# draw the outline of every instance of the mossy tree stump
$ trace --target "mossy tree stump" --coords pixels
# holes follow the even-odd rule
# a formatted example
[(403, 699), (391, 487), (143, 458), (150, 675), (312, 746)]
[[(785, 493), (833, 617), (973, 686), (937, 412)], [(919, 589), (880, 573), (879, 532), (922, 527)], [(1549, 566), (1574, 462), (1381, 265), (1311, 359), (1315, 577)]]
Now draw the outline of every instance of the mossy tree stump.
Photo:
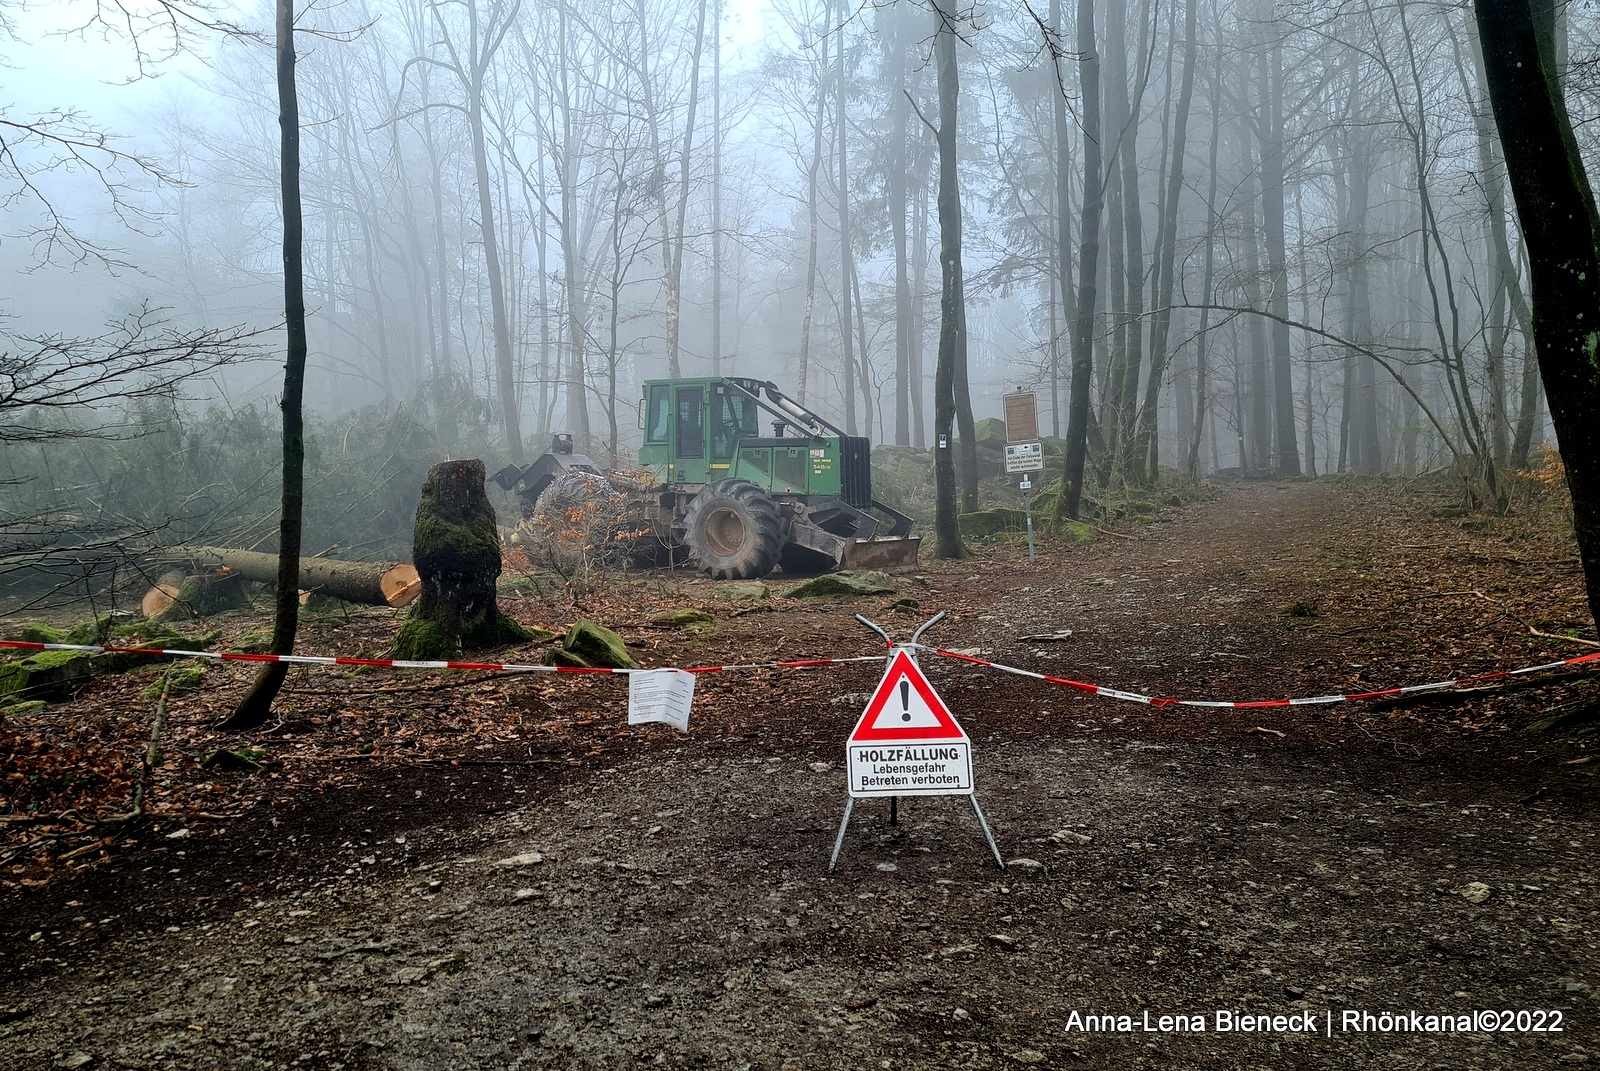
[(434, 466), (425, 477), (414, 530), (413, 561), (421, 581), (421, 591), (395, 641), (392, 657), (410, 660), (448, 659), (463, 650), (479, 650), (528, 640), (532, 634), (498, 610), (494, 585), (501, 571), (501, 552), (495, 512), (485, 493), (485, 466), (481, 460), (449, 461)]

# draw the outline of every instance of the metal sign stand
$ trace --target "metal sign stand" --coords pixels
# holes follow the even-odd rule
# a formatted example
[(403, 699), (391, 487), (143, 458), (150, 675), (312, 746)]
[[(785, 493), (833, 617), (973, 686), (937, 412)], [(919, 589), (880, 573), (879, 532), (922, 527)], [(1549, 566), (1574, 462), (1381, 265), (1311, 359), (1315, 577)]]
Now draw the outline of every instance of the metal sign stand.
[[(897, 644), (885, 629), (861, 615), (855, 615), (857, 620), (880, 635), (890, 645), (889, 660), (893, 659), (903, 651), (914, 663), (916, 658), (915, 646), (925, 632), (945, 616), (945, 612), (941, 611), (916, 629), (909, 643)], [(975, 791), (963, 792), (969, 799), (981, 829), (999, 867), (1004, 870), (1005, 864), (986, 819), (976, 798)], [(830, 873), (835, 871), (855, 802), (855, 795), (849, 795), (834, 846), (828, 869)], [(897, 823), (897, 810), (898, 796), (890, 796), (891, 824)]]

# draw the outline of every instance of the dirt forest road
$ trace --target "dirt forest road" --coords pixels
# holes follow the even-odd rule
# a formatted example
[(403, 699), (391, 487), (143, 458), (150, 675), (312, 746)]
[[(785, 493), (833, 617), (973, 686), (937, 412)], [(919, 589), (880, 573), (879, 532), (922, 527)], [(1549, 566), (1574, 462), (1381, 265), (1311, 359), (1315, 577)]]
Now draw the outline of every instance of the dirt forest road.
[[(138, 849), (46, 890), (0, 898), (0, 1067), (424, 1069), (694, 1067), (726, 1069), (1007, 1068), (1536, 1068), (1600, 1059), (1597, 812), (1591, 736), (1524, 731), (1562, 686), (1427, 705), (1163, 710), (1087, 696), (925, 653), (922, 665), (974, 739), (978, 794), (1008, 865), (997, 869), (964, 799), (903, 800), (896, 826), (880, 801), (858, 805), (836, 874), (826, 866), (844, 802), (843, 741), (881, 670), (868, 666), (702, 682), (691, 733), (617, 728), (607, 759), (577, 767), (374, 765), (361, 782)], [(953, 609), (930, 639), (995, 660), (1130, 690), (1217, 700), (1322, 695), (1538, 663), (1588, 650), (1531, 636), (1525, 625), (1582, 621), (1570, 545), (1508, 522), (1465, 528), (1441, 495), (1303, 483), (1234, 488), (1122, 538), (1048, 551), (1035, 567), (1014, 547), (965, 563), (925, 565), (920, 610)], [(775, 634), (809, 636), (813, 654), (857, 655), (874, 649), (850, 614), (887, 615), (886, 599), (726, 618), (710, 648), (728, 658), (768, 653)], [(620, 691), (593, 700), (621, 721)]]

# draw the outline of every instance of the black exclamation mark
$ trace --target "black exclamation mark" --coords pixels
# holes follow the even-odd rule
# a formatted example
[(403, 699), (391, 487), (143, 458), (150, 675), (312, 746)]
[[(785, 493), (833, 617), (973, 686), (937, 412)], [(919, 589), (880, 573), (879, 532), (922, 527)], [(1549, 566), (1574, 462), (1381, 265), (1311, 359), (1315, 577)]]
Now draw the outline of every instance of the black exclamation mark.
[(901, 717), (903, 722), (907, 722), (911, 721), (912, 716), (909, 710), (909, 702), (910, 684), (908, 679), (902, 678), (900, 685), (900, 689), (903, 711)]

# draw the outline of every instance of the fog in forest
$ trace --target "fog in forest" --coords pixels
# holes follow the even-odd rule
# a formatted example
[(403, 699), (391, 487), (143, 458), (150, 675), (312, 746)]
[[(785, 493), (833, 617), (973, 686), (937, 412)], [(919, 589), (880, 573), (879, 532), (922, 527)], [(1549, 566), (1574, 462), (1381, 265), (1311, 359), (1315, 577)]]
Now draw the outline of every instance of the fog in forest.
[[(1493, 473), (1536, 466), (1548, 432), (1531, 345), (1525, 269), (1470, 12), (1457, 5), (1020, 0), (937, 12), (930, 4), (728, 0), (353, 0), (307, 6), (298, 24), (310, 420), (308, 543), (403, 544), (421, 472), (442, 456), (526, 461), (564, 432), (601, 463), (623, 463), (640, 442), (640, 384), (649, 377), (727, 375), (764, 379), (873, 444), (929, 447), (941, 297), (935, 37), (955, 34), (966, 369), (973, 417), (999, 416), (1002, 392), (1037, 390), (1042, 434), (1063, 436), (1079, 312), (1091, 361), (1090, 466), (1101, 485), (1173, 474), (1457, 471), (1493, 491)], [(104, 0), (26, 9), (5, 3), (8, 101), (4, 157), (6, 361), (19, 383), (4, 405), (6, 513), (98, 530), (176, 525), (184, 536), (250, 542), (271, 535), (283, 314), (278, 138), (270, 7)], [(1594, 22), (1579, 9), (1559, 8), (1556, 26), (1577, 136), (1592, 148)], [(165, 378), (159, 365), (101, 384), (90, 370), (129, 340), (196, 337), (229, 344)]]

